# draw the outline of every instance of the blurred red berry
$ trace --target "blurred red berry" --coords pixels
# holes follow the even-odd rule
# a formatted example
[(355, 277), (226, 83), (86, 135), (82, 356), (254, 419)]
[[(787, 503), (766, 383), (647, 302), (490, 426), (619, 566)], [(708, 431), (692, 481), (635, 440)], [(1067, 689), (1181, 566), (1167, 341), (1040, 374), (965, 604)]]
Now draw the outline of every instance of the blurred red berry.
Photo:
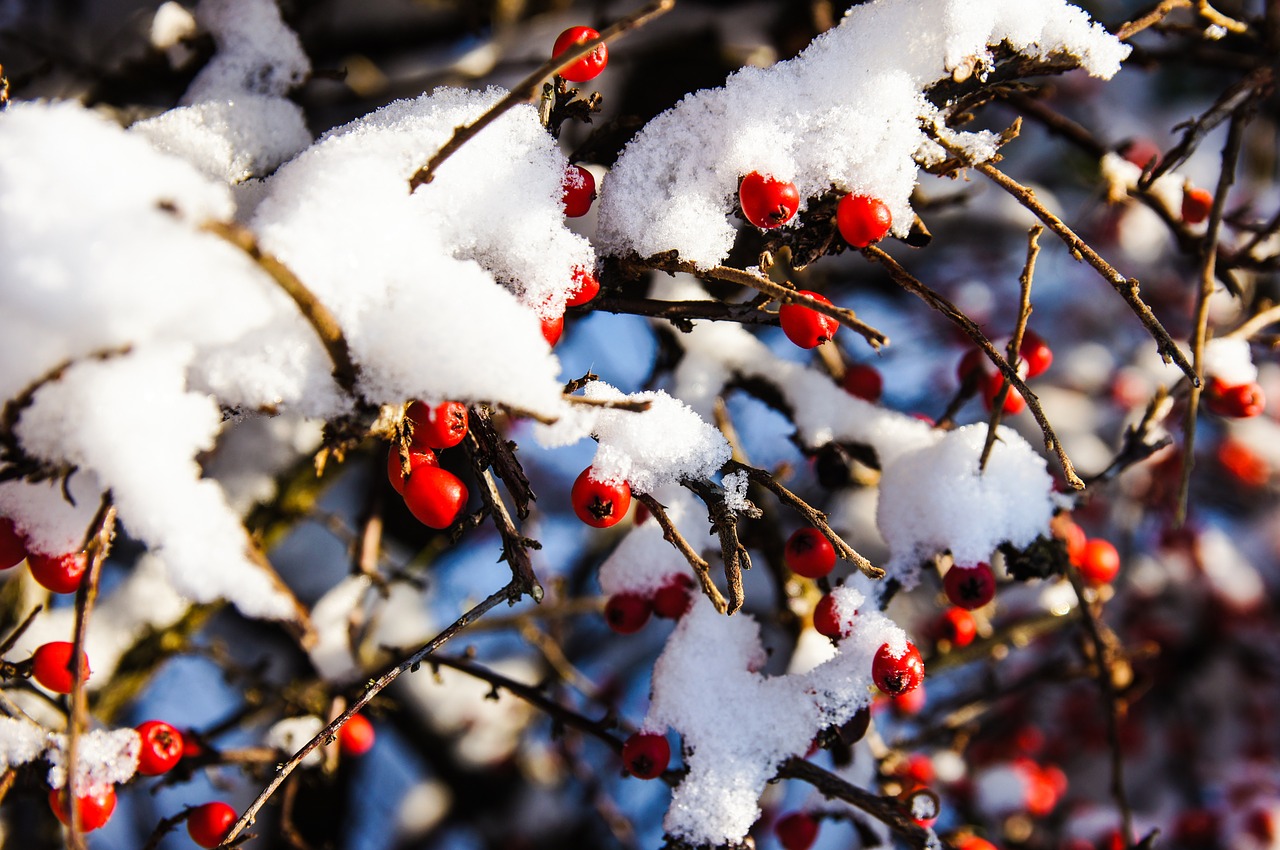
[(691, 577), (682, 573), (671, 575), (662, 586), (655, 592), (652, 602), (654, 614), (660, 617), (668, 619), (678, 619), (686, 614), (692, 603), (693, 599), (692, 595), (695, 583)]
[(670, 758), (670, 747), (665, 735), (650, 733), (637, 733), (632, 735), (623, 743), (622, 758), (624, 766), (631, 775), (641, 779), (652, 779), (661, 775), (667, 768)]
[(82, 583), (89, 564), (85, 552), (49, 556), (33, 552), (28, 554), (27, 560), (31, 575), (38, 584), (55, 593), (65, 594), (77, 591)]
[(876, 403), (881, 398), (883, 391), (883, 379), (877, 368), (863, 364), (853, 364), (847, 368), (842, 384), (844, 390), (851, 395), (871, 403)]
[(955, 606), (970, 610), (981, 608), (992, 600), (996, 591), (995, 575), (989, 564), (982, 562), (972, 565), (954, 564), (943, 577), (943, 585), (948, 600)]
[(18, 534), (12, 520), (0, 516), (0, 570), (12, 568), (23, 561), (27, 556), (24, 539)]
[(847, 635), (844, 630), (845, 626), (840, 617), (838, 612), (835, 598), (828, 593), (822, 597), (815, 606), (813, 613), (813, 624), (816, 631), (829, 638), (837, 640)]
[(1207, 219), (1211, 210), (1214, 198), (1210, 192), (1202, 188), (1185, 186), (1181, 206), (1181, 216), (1186, 224), (1199, 224)]
[[(67, 694), (71, 692), (74, 680), (73, 665), (74, 644), (63, 641), (57, 641), (44, 644), (36, 649), (32, 658), (32, 674), (38, 683), (54, 692)], [(82, 651), (82, 681), (86, 681), (91, 673), (87, 656)]]
[(1121, 564), (1120, 556), (1114, 545), (1103, 539), (1095, 538), (1087, 541), (1077, 566), (1083, 579), (1089, 584), (1096, 586), (1109, 583), (1118, 575)]
[(1034, 378), (1044, 373), (1050, 366), (1053, 360), (1053, 353), (1047, 343), (1037, 334), (1030, 330), (1025, 330), (1019, 349), (1019, 356), (1026, 365), (1027, 369), (1026, 378)]
[(957, 607), (952, 607), (943, 611), (939, 616), (934, 628), (934, 633), (938, 639), (945, 639), (954, 647), (958, 648), (970, 645), (976, 636), (977, 630), (976, 622), (972, 614), (968, 610)]
[(564, 315), (560, 314), (552, 317), (544, 317), (540, 319), (540, 326), (541, 332), (549, 348), (553, 348), (557, 345), (563, 334), (565, 319)]
[(631, 634), (640, 630), (648, 621), (653, 611), (652, 600), (638, 594), (630, 593), (620, 593), (609, 597), (606, 602), (604, 614), (607, 623), (612, 630), (620, 634)]
[(819, 830), (819, 822), (807, 813), (801, 812), (792, 812), (781, 818), (774, 826), (774, 833), (784, 850), (807, 850), (815, 843)]
[(372, 724), (366, 717), (358, 713), (351, 716), (338, 731), (337, 739), (340, 751), (344, 756), (357, 757), (364, 755), (373, 747), (376, 739), (376, 733)]
[[(986, 377), (982, 386), (984, 403), (988, 411), (993, 410), (997, 396), (1006, 382), (1004, 376), (998, 372), (994, 372)], [(1025, 409), (1026, 403), (1018, 389), (1010, 385), (1006, 394), (1002, 408), (1002, 414), (1006, 416), (1016, 415)]]
[(1210, 377), (1207, 382), (1204, 392), (1205, 405), (1210, 411), (1220, 416), (1230, 418), (1249, 418), (1259, 415), (1265, 408), (1265, 397), (1261, 388), (1257, 383), (1230, 385), (1216, 378)]

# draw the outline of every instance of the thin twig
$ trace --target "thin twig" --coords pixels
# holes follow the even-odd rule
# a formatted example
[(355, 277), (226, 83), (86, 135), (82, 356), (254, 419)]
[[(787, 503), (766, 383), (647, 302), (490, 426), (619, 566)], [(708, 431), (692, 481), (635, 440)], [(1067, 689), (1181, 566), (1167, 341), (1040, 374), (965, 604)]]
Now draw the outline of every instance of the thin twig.
[(1269, 325), (1280, 321), (1280, 303), (1263, 310), (1250, 318), (1239, 326), (1222, 336), (1228, 338), (1239, 338), (1248, 339)]
[(493, 475), (486, 466), (487, 460), (475, 433), (469, 431), (466, 440), (467, 451), (473, 470), (480, 484), (479, 494), (503, 541), (501, 560), (506, 561), (512, 572), (512, 583), (519, 589), (519, 595), (529, 595), (536, 602), (541, 602), (544, 591), (534, 572), (529, 554), (529, 549), (541, 549), (541, 543), (521, 534), (506, 507)]
[[(1020, 277), (1020, 299), (1019, 312), (1014, 331), (1006, 350), (1006, 360), (1017, 370), (1021, 357), (1020, 353), (1022, 340), (1031, 311), (1030, 292), (1036, 261), (1039, 251), (1038, 239), (1043, 231), (1042, 225), (1035, 225), (1029, 230), (1027, 255), (1023, 271)], [(986, 437), (980, 458), (979, 469), (984, 471), (997, 438), (997, 429), (1010, 388), (1009, 383), (1003, 382), (993, 401), (990, 420)]]
[(669, 321), (680, 330), (686, 332), (692, 329), (691, 322), (696, 320), (715, 321), (727, 321), (750, 326), (760, 325), (775, 326), (779, 323), (778, 314), (763, 310), (751, 303), (729, 303), (715, 300), (669, 301), (629, 297), (601, 293), (587, 305), (590, 310), (621, 314), (645, 316)]
[(541, 95), (543, 81), (591, 53), (599, 46), (611, 42), (629, 31), (644, 25), (673, 8), (676, 0), (657, 0), (613, 24), (600, 33), (598, 38), (581, 43), (546, 61), (509, 91), (502, 99), (471, 123), (457, 128), (451, 137), (409, 180), (409, 189), (411, 193), (420, 186), (431, 182), (440, 165), (480, 132), (515, 106), (534, 100)]
[(44, 605), (36, 605), (23, 621), (0, 643), (0, 657), (8, 653), (34, 621), (36, 617), (43, 609)]
[(728, 507), (723, 488), (706, 479), (690, 479), (680, 482), (701, 499), (707, 507), (709, 521), (719, 537), (726, 580), (729, 593), (725, 614), (731, 615), (741, 609), (745, 599), (742, 580), (742, 571), (751, 567), (750, 555), (740, 541), (737, 530), (738, 515)]
[(663, 505), (648, 493), (635, 493), (636, 499), (646, 506), (663, 531), (665, 537), (688, 562), (699, 579), (703, 593), (708, 597), (719, 613), (723, 614), (727, 612), (728, 603), (710, 577), (710, 564), (697, 553), (672, 522)]
[(1178, 9), (1191, 7), (1191, 0), (1162, 0), (1156, 6), (1131, 21), (1124, 24), (1115, 30), (1115, 37), (1121, 41), (1127, 41), (1140, 32), (1160, 22), (1171, 12)]

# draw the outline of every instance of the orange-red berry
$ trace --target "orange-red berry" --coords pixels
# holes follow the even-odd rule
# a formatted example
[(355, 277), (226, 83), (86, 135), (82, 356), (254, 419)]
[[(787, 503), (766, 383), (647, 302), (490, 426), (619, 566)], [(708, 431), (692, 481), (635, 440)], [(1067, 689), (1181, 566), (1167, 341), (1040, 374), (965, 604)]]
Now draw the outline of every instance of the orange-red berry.
[(430, 528), (439, 529), (447, 528), (454, 524), (465, 510), (469, 495), (466, 485), (451, 472), (440, 467), (423, 464), (416, 469), (406, 479), (403, 493), (406, 505), (415, 518)]
[[(57, 641), (44, 644), (35, 650), (32, 660), (32, 674), (38, 683), (50, 690), (59, 693), (70, 693), (74, 684), (73, 662), (74, 644), (63, 641)], [(86, 654), (82, 652), (82, 681), (87, 680), (90, 674), (89, 662)]]
[(796, 214), (800, 203), (800, 199), (796, 186), (792, 183), (753, 171), (742, 179), (739, 189), (740, 206), (744, 217), (754, 226), (765, 229), (775, 228), (790, 221)]
[(625, 767), (631, 775), (641, 779), (652, 779), (661, 775), (667, 768), (670, 758), (670, 745), (664, 735), (649, 733), (637, 733), (630, 736), (623, 744), (622, 759)]
[(371, 722), (361, 714), (356, 714), (351, 716), (347, 721), (338, 731), (337, 737), (340, 751), (343, 755), (350, 757), (357, 757), (366, 754), (374, 745), (376, 738), (376, 733)]
[(213, 801), (191, 809), (187, 822), (188, 833), (196, 843), (205, 848), (213, 848), (224, 842), (238, 818), (235, 809), (225, 802)]
[[(786, 303), (779, 308), (779, 317), (782, 328), (788, 339), (801, 348), (812, 349), (834, 336), (839, 326), (838, 320), (798, 303)], [(830, 301), (820, 294), (803, 289), (798, 294), (810, 297), (817, 302), (830, 305)]]
[[(98, 829), (107, 823), (115, 810), (117, 798), (114, 786), (108, 786), (104, 791), (94, 794), (89, 793), (77, 795), (75, 807), (78, 813), (79, 824), (82, 831), (87, 832)], [(67, 788), (56, 790), (50, 790), (48, 797), (50, 807), (59, 821), (65, 825), (71, 825), (71, 813), (67, 805)]]
[(598, 480), (592, 476), (593, 468), (588, 466), (576, 479), (571, 490), (571, 502), (576, 515), (585, 523), (595, 528), (608, 528), (618, 523), (625, 515), (630, 505), (631, 495), (630, 488), (626, 481), (611, 482)]
[(174, 767), (182, 758), (184, 751), (182, 734), (174, 727), (166, 722), (158, 720), (148, 720), (135, 728), (141, 740), (141, 746), (137, 771), (140, 775), (153, 776), (165, 773)]
[(593, 202), (597, 197), (595, 178), (589, 170), (579, 165), (572, 165), (567, 169), (562, 182), (562, 200), (566, 217), (573, 218), (584, 216), (590, 209)]
[[(601, 44), (585, 56), (562, 70), (559, 75), (572, 82), (586, 82), (598, 76), (606, 67), (608, 60), (608, 49), (605, 44)], [(582, 26), (574, 26), (563, 31), (554, 42), (552, 53), (553, 57), (558, 56), (576, 45), (584, 43), (598, 37), (600, 32), (590, 27)]]
[(881, 200), (863, 195), (851, 194), (843, 197), (837, 204), (836, 216), (837, 228), (847, 243), (856, 248), (862, 248), (880, 240), (889, 232), (892, 226), (892, 217), (888, 208)]
[(411, 429), (411, 447), (420, 450), (424, 448), (435, 449), (450, 448), (460, 443), (465, 437), (468, 431), (468, 414), (466, 406), (460, 402), (450, 401), (431, 407), (420, 401), (413, 401), (406, 410), (406, 420)]
[(923, 682), (924, 674), (923, 660), (916, 646), (907, 640), (905, 651), (900, 655), (894, 656), (888, 644), (882, 644), (873, 659), (872, 678), (881, 691), (890, 696), (897, 696), (917, 687)]

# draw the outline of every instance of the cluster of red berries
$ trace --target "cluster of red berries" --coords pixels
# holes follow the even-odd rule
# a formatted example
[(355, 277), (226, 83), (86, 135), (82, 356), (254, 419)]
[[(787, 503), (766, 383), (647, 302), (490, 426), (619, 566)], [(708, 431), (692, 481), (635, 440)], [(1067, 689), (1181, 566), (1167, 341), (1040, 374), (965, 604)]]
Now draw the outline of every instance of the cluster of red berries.
[[(906, 641), (905, 651), (896, 655), (887, 643), (880, 646), (872, 661), (872, 679), (881, 691), (891, 697), (896, 697), (915, 689), (922, 684), (924, 676), (923, 659), (917, 647), (910, 641)], [(848, 636), (847, 623), (839, 614), (834, 596), (828, 593), (821, 598), (813, 611), (813, 624), (816, 631), (836, 641)]]
[[(594, 273), (582, 267), (576, 267), (573, 272), (573, 288), (569, 291), (565, 307), (581, 306), (592, 300), (599, 293), (600, 285)], [(552, 317), (541, 318), (541, 328), (543, 336), (549, 347), (554, 348), (563, 335), (565, 317), (563, 313)]]
[(414, 400), (404, 412), (409, 437), (402, 451), (394, 442), (387, 455), (387, 475), (394, 489), (402, 495), (409, 510), (420, 522), (434, 529), (444, 529), (455, 523), (465, 509), (469, 495), (467, 487), (457, 476), (440, 466), (434, 450), (456, 447), (465, 437), (469, 428), (467, 408), (459, 402), (445, 402), (434, 407)]
[[(962, 358), (957, 370), (958, 378), (963, 388), (977, 388), (981, 391), (987, 410), (993, 410), (998, 393), (1008, 383), (1003, 375), (992, 367), (979, 349), (971, 349)], [(1042, 337), (1030, 330), (1025, 330), (1019, 348), (1019, 363), (1015, 365), (1019, 374), (1024, 380), (1037, 377), (1045, 372), (1052, 363), (1054, 353)], [(1016, 415), (1025, 409), (1026, 403), (1018, 390), (1009, 385), (1002, 408), (1002, 415)]]
[(1265, 408), (1265, 398), (1261, 386), (1255, 382), (1239, 384), (1229, 384), (1216, 377), (1209, 377), (1204, 388), (1204, 401), (1207, 408), (1214, 414), (1227, 418), (1250, 418), (1261, 414)]
[(87, 556), (84, 552), (50, 555), (32, 551), (24, 538), (17, 530), (13, 522), (9, 518), (0, 517), (0, 570), (9, 569), (25, 560), (33, 578), (38, 584), (55, 593), (74, 593), (81, 585), (88, 566)]
[(692, 603), (692, 593), (695, 585), (693, 579), (686, 574), (679, 573), (669, 576), (662, 586), (650, 596), (629, 592), (614, 594), (606, 601), (604, 614), (606, 622), (612, 630), (620, 634), (631, 634), (641, 630), (653, 614), (668, 619), (679, 619), (687, 612)]

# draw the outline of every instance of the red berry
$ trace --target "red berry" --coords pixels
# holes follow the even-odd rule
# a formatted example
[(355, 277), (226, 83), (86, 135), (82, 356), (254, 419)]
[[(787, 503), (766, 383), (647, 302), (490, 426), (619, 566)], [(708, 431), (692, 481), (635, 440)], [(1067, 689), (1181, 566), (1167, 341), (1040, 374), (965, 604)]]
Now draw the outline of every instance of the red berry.
[(1204, 393), (1205, 404), (1210, 411), (1220, 416), (1232, 418), (1250, 418), (1261, 414), (1265, 407), (1265, 398), (1261, 387), (1256, 383), (1229, 385), (1216, 378), (1209, 378)]
[(88, 566), (87, 556), (83, 552), (49, 556), (32, 552), (28, 554), (28, 565), (33, 579), (40, 585), (53, 592), (62, 594), (76, 592), (82, 583)]
[(1118, 551), (1109, 541), (1095, 538), (1088, 540), (1082, 552), (1077, 566), (1083, 579), (1089, 584), (1095, 586), (1111, 582), (1119, 572), (1121, 561)]
[[(52, 691), (65, 694), (71, 692), (74, 679), (73, 668), (73, 657), (74, 647), (72, 643), (63, 641), (57, 641), (44, 644), (35, 650), (33, 655), (32, 674), (38, 683)], [(87, 656), (82, 651), (82, 681), (89, 679), (90, 670)]]
[(172, 725), (160, 720), (149, 720), (136, 727), (141, 743), (137, 772), (142, 775), (151, 776), (163, 774), (173, 768), (183, 756), (184, 752), (182, 734)]
[[(608, 50), (606, 44), (601, 44), (584, 57), (560, 71), (560, 76), (572, 82), (586, 82), (598, 76), (606, 67), (608, 60)], [(584, 26), (574, 26), (563, 31), (554, 42), (552, 56), (558, 56), (576, 45), (581, 44), (598, 37), (600, 32), (592, 28)]]
[(813, 624), (816, 631), (829, 638), (836, 640), (846, 636), (845, 625), (838, 612), (835, 598), (829, 594), (822, 597), (815, 606), (813, 613)]
[(450, 448), (460, 443), (465, 437), (468, 431), (468, 415), (466, 406), (459, 402), (443, 402), (433, 408), (420, 401), (414, 401), (407, 407), (405, 417), (411, 428), (411, 448), (420, 451), (425, 448), (436, 449)]
[(9, 569), (23, 561), (27, 556), (24, 540), (17, 532), (13, 523), (9, 518), (0, 517), (0, 570)]
[(563, 314), (552, 317), (541, 318), (540, 323), (541, 331), (544, 338), (550, 348), (554, 348), (561, 338), (563, 333), (565, 318)]
[(1185, 186), (1181, 206), (1181, 214), (1184, 221), (1188, 224), (1198, 224), (1206, 220), (1210, 213), (1214, 198), (1212, 194), (1205, 189)]
[(682, 573), (671, 575), (664, 584), (655, 592), (652, 602), (653, 611), (657, 616), (669, 619), (679, 619), (688, 611), (692, 603), (692, 593), (695, 583), (691, 577)]
[(1122, 157), (1139, 168), (1146, 169), (1149, 165), (1153, 168), (1159, 165), (1163, 153), (1153, 140), (1143, 137), (1139, 137), (1127, 141), (1120, 150)]
[[(83, 832), (93, 831), (105, 825), (113, 814), (117, 800), (115, 786), (109, 786), (101, 793), (77, 795), (75, 808), (77, 812), (80, 826)], [(66, 804), (67, 798), (67, 788), (56, 790), (50, 790), (48, 797), (50, 807), (59, 821), (65, 825), (71, 825), (71, 814)]]
[(856, 248), (862, 248), (880, 240), (889, 232), (892, 226), (892, 217), (887, 206), (878, 199), (862, 195), (851, 194), (843, 197), (837, 205), (836, 216), (838, 230), (847, 243)]
[(624, 742), (622, 750), (622, 759), (625, 767), (630, 774), (641, 779), (652, 779), (661, 775), (667, 768), (670, 758), (670, 747), (665, 735), (649, 733), (637, 733), (632, 735)]
[(894, 656), (888, 643), (883, 644), (876, 653), (872, 666), (872, 677), (879, 690), (890, 696), (896, 696), (918, 687), (923, 682), (924, 674), (923, 660), (915, 645), (907, 640), (905, 651), (899, 656)]
[(982, 349), (970, 348), (962, 357), (957, 368), (957, 376), (960, 383), (964, 384), (970, 380), (977, 381), (988, 373), (988, 362)]
[(958, 607), (951, 607), (942, 612), (934, 626), (933, 633), (937, 639), (945, 639), (954, 647), (959, 648), (969, 645), (975, 639), (977, 632), (976, 623), (972, 614), (966, 609)]
[[(919, 713), (924, 707), (926, 703), (925, 687), (921, 686), (890, 698), (893, 708), (902, 715), (913, 716)], [(928, 782), (922, 780), (921, 784)]]
[[(998, 372), (994, 372), (984, 379), (983, 388), (984, 404), (989, 411), (994, 408), (996, 398), (1002, 386), (1006, 383), (1003, 375)], [(1010, 385), (1004, 400), (1002, 408), (1002, 414), (1008, 416), (1015, 415), (1022, 412), (1026, 408), (1026, 403), (1018, 390)]]
[(854, 364), (847, 369), (842, 384), (844, 390), (851, 395), (874, 404), (880, 399), (883, 391), (883, 379), (877, 368), (863, 364)]
[(1083, 528), (1073, 521), (1068, 520), (1064, 523), (1061, 536), (1065, 543), (1069, 562), (1078, 564), (1084, 553), (1088, 538)]
[[(779, 317), (783, 331), (794, 344), (805, 349), (811, 349), (834, 336), (839, 326), (838, 320), (798, 303), (785, 303), (780, 307)], [(800, 290), (797, 294), (807, 296), (820, 303), (831, 305), (830, 301), (820, 294), (806, 290)]]
[(796, 186), (792, 183), (779, 180), (772, 176), (753, 171), (742, 179), (739, 190), (740, 205), (744, 216), (752, 225), (765, 229), (775, 228), (791, 220), (798, 210), (800, 199)]
[(604, 614), (607, 623), (612, 630), (620, 634), (631, 634), (640, 630), (648, 621), (653, 611), (652, 601), (646, 597), (632, 593), (621, 593), (611, 596), (606, 602)]
[(782, 817), (774, 826), (774, 832), (780, 843), (785, 850), (807, 850), (815, 843), (819, 830), (819, 822), (805, 812), (793, 812)]
[(571, 165), (567, 170), (562, 181), (562, 199), (566, 217), (573, 218), (584, 216), (590, 209), (593, 202), (597, 196), (595, 179), (590, 171), (579, 165)]
[(182, 738), (183, 758), (188, 759), (193, 759), (201, 757), (205, 754), (205, 748), (196, 732), (190, 729), (184, 729), (181, 733)]
[[(401, 454), (397, 446), (393, 443), (389, 449), (387, 459), (387, 473), (389, 481), (398, 494), (403, 495), (406, 476), (403, 471)], [(421, 465), (439, 466), (438, 460), (431, 449), (423, 448), (414, 449), (410, 448), (407, 453), (411, 473)]]
[(995, 845), (983, 838), (971, 834), (961, 838), (953, 839), (952, 846), (957, 850), (997, 850)]
[(375, 743), (376, 735), (373, 725), (367, 718), (360, 714), (353, 714), (338, 731), (337, 737), (340, 750), (343, 755), (350, 757), (358, 757), (367, 753)]
[(1271, 475), (1270, 467), (1266, 460), (1253, 451), (1250, 447), (1239, 441), (1228, 437), (1220, 442), (1215, 452), (1218, 463), (1239, 482), (1251, 487), (1262, 487), (1269, 482)]
[(415, 518), (430, 528), (443, 529), (452, 526), (465, 510), (469, 495), (466, 485), (455, 474), (437, 466), (421, 465), (405, 480), (404, 497), (406, 505)]
[(190, 811), (187, 823), (188, 832), (191, 838), (203, 848), (215, 848), (226, 839), (238, 818), (236, 810), (225, 802), (213, 801), (194, 808)]
[(580, 306), (589, 302), (598, 294), (600, 287), (599, 281), (592, 272), (582, 267), (576, 267), (573, 271), (573, 288), (569, 291), (565, 306)]
[(571, 490), (571, 500), (576, 516), (585, 523), (596, 528), (608, 528), (620, 522), (628, 510), (631, 500), (631, 490), (626, 481), (614, 482), (599, 481), (592, 476), (593, 467), (587, 467), (576, 479)]
[(792, 533), (784, 546), (784, 560), (790, 570), (800, 576), (815, 579), (828, 575), (834, 567), (836, 559), (836, 553), (829, 539), (814, 527), (800, 528)]
[(970, 610), (977, 609), (989, 603), (994, 596), (996, 588), (994, 574), (988, 563), (981, 562), (974, 565), (953, 565), (943, 577), (944, 589), (948, 599), (953, 605)]
[(1019, 348), (1019, 356), (1026, 365), (1027, 371), (1026, 378), (1035, 378), (1046, 371), (1052, 363), (1053, 355), (1052, 351), (1042, 337), (1030, 330), (1025, 330)]

